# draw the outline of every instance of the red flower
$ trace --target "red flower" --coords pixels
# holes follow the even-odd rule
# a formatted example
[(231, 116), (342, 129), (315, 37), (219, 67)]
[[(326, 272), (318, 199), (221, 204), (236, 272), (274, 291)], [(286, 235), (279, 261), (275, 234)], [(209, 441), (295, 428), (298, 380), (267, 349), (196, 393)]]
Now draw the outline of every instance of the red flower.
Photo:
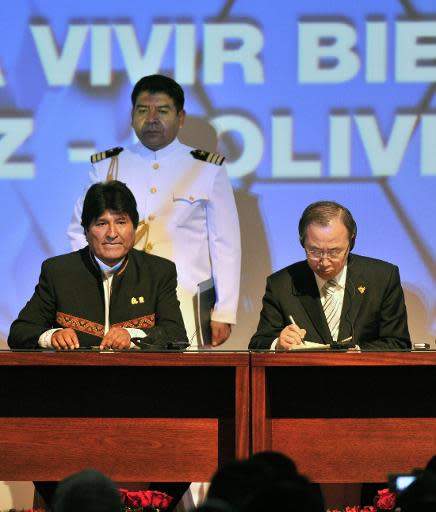
[(119, 489), (119, 491), (121, 495), (121, 500), (123, 504), (127, 507), (133, 508), (137, 508), (142, 506), (142, 493), (140, 492), (134, 491), (130, 491), (126, 489)]
[(164, 493), (156, 491), (155, 492), (154, 490), (152, 498), (151, 496), (152, 507), (161, 511), (166, 510), (169, 506), (173, 498)]
[(152, 506), (152, 491), (138, 491), (139, 496), (140, 504), (143, 508), (147, 508)]
[(346, 506), (344, 510), (346, 512), (360, 512), (360, 506), (354, 505), (356, 506)]
[(173, 498), (167, 494), (157, 491), (130, 491), (126, 489), (118, 489), (121, 496), (121, 501), (124, 506), (128, 508), (141, 508), (144, 510), (148, 510), (152, 511), (157, 510), (164, 512), (170, 504)]
[(395, 506), (396, 500), (396, 495), (388, 489), (383, 489), (378, 491), (377, 495), (374, 499), (374, 504), (377, 509), (382, 510), (393, 510)]

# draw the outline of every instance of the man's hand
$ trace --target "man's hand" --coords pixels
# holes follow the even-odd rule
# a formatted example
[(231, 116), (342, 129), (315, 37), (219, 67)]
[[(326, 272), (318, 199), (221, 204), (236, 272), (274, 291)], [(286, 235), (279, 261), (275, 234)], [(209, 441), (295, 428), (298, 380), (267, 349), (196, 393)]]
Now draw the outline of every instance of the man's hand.
[(285, 327), (281, 332), (278, 340), (276, 345), (276, 349), (284, 350), (292, 350), (294, 347), (302, 344), (306, 333), (306, 329), (301, 329), (295, 324), (290, 324)]
[(227, 323), (219, 322), (211, 320), (210, 324), (212, 333), (212, 346), (218, 346), (224, 343), (229, 337), (231, 333), (231, 325)]
[(129, 332), (125, 329), (121, 327), (111, 327), (105, 335), (100, 345), (100, 350), (109, 349), (115, 349), (119, 350), (124, 349), (130, 349), (130, 336)]
[(80, 347), (78, 338), (76, 332), (71, 328), (65, 328), (56, 331), (52, 334), (51, 339), (51, 344), (54, 349), (59, 350), (73, 350)]

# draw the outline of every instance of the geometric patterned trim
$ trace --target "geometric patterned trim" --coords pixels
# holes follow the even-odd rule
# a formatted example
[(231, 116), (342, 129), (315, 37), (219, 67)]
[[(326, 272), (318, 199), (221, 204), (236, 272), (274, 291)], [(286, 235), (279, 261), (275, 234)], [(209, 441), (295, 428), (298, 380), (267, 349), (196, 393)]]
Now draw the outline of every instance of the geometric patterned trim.
[(104, 325), (85, 319), (71, 315), (60, 312), (56, 312), (56, 322), (60, 325), (65, 328), (72, 328), (76, 330), (102, 338), (103, 338), (104, 334)]
[(129, 320), (115, 324), (112, 324), (112, 328), (113, 327), (134, 328), (143, 329), (154, 327), (155, 323), (155, 313), (148, 315)]

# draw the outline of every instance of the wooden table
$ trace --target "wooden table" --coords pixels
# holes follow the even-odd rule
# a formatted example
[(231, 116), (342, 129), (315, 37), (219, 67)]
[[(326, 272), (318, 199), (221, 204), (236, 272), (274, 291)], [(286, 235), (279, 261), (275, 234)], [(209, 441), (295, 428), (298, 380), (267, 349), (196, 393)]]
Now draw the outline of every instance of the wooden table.
[(58, 480), (85, 467), (97, 468), (118, 481), (208, 481), (217, 468), (236, 457), (248, 457), (249, 450), (249, 354), (232, 352), (196, 353), (178, 353), (10, 352), (0, 352), (0, 480)]
[(252, 446), (254, 452), (271, 449), (283, 452), (295, 461), (299, 469), (314, 481), (322, 483), (383, 482), (390, 472), (408, 471), (416, 467), (423, 467), (436, 452), (436, 352), (388, 352), (344, 353), (308, 352), (272, 353), (251, 353), (252, 413)]

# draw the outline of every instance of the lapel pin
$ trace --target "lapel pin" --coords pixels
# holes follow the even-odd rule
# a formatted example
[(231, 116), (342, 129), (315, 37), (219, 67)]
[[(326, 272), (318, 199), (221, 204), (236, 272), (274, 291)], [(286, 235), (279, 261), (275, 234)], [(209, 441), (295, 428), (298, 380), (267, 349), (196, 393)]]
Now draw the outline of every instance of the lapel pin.
[(144, 303), (144, 298), (145, 297), (141, 296), (139, 298), (139, 303)]
[(364, 294), (364, 293), (366, 289), (366, 287), (364, 286), (360, 286), (357, 288), (360, 293), (360, 294)]
[(138, 304), (138, 300), (134, 297), (132, 297), (131, 300), (131, 304)]

